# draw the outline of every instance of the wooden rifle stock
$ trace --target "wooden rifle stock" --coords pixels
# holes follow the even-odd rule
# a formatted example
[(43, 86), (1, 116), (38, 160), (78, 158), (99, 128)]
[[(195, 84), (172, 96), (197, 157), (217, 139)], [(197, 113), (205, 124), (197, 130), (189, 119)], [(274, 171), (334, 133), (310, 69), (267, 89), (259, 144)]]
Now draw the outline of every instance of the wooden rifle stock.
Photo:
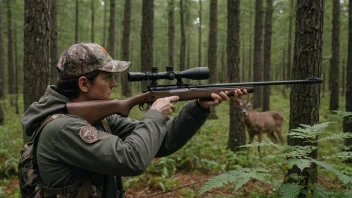
[[(111, 99), (105, 100), (98, 100), (78, 102), (71, 102), (66, 104), (67, 112), (70, 114), (78, 116), (83, 118), (92, 125), (99, 122), (106, 117), (113, 114), (117, 114), (126, 117), (128, 116), (132, 108), (136, 105), (151, 104), (158, 99), (171, 96), (179, 96), (179, 101), (186, 101), (196, 99), (211, 100), (211, 94), (214, 93), (218, 94), (221, 92), (228, 92), (228, 97), (234, 96), (234, 88), (225, 88), (218, 87), (214, 88), (195, 88), (197, 89), (184, 88), (168, 90), (158, 91), (148, 91), (145, 93), (140, 94), (124, 100)], [(248, 93), (252, 93), (254, 90), (254, 88), (250, 86), (248, 87), (237, 87), (242, 89), (246, 89)]]

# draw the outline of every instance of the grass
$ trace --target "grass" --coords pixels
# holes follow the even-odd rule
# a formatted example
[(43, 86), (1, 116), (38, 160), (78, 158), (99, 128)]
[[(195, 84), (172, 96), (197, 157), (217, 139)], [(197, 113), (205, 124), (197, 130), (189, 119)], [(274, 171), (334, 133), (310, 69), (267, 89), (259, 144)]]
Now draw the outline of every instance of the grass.
[[(168, 157), (154, 160), (152, 164), (145, 173), (138, 177), (124, 178), (126, 190), (136, 189), (139, 186), (147, 185), (160, 191), (170, 189), (176, 186), (180, 185), (180, 181), (174, 177), (177, 172), (192, 173), (214, 175), (244, 167), (257, 167), (259, 163), (258, 153), (256, 148), (250, 148), (250, 161), (246, 160), (245, 153), (234, 153), (226, 150), (229, 130), (229, 106), (228, 102), (225, 102), (216, 108), (219, 120), (208, 120), (191, 141), (185, 146), (174, 154)], [(18, 188), (12, 185), (12, 188), (4, 188), (16, 180), (17, 164), (23, 143), (22, 138), (22, 128), (20, 124), (21, 115), (16, 115), (14, 108), (9, 103), (9, 98), (5, 98), (2, 103), (5, 108), (5, 124), (0, 127), (0, 196), (13, 197), (18, 196)], [(333, 121), (337, 123), (328, 126), (327, 134), (332, 134), (342, 132), (342, 117), (330, 112), (328, 108), (329, 100), (328, 94), (324, 93), (321, 100), (320, 111), (320, 122)], [(288, 131), (290, 102), (289, 97), (285, 98), (282, 96), (281, 91), (272, 91), (270, 105), (271, 109), (278, 111), (284, 114), (286, 118), (283, 128), (285, 140)], [(341, 151), (343, 147), (343, 140), (335, 140), (331, 142), (324, 142), (319, 144), (319, 156), (328, 156)], [(332, 174), (320, 170), (322, 179), (327, 180), (329, 184), (335, 185), (336, 176)], [(178, 192), (185, 197), (194, 197), (198, 194), (196, 189), (183, 189)], [(134, 107), (130, 114), (130, 118), (140, 119), (144, 112), (140, 111), (138, 107)], [(262, 147), (262, 157), (272, 154), (279, 154), (281, 150), (273, 150), (268, 147)], [(277, 175), (279, 176), (271, 181), (274, 189), (278, 187), (281, 183), (282, 175)], [(185, 102), (176, 102), (176, 107), (175, 114), (179, 111)], [(340, 96), (340, 110), (344, 110), (344, 98)], [(20, 96), (20, 112), (23, 112), (23, 98)], [(111, 97), (122, 99), (119, 93), (115, 92)], [(253, 189), (253, 195), (262, 191), (258, 187)], [(264, 159), (262, 163), (267, 164), (273, 159)], [(330, 159), (330, 163), (338, 163), (338, 159)], [(270, 140), (264, 135), (264, 141), (269, 142)], [(281, 159), (274, 159), (279, 163)], [(228, 190), (234, 187), (228, 186)]]

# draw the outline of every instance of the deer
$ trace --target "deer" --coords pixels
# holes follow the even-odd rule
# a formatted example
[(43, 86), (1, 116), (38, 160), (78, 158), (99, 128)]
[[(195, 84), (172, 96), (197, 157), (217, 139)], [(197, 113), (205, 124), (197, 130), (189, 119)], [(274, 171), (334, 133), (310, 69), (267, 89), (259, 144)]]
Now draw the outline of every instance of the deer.
[[(280, 140), (282, 145), (284, 145), (284, 139), (282, 133), (282, 126), (285, 119), (284, 115), (282, 113), (275, 111), (267, 111), (263, 112), (249, 111), (255, 100), (255, 95), (246, 101), (238, 98), (235, 99), (235, 103), (237, 107), (241, 110), (241, 114), (243, 115), (243, 121), (247, 129), (250, 138), (249, 143), (250, 145), (253, 141), (255, 135), (258, 135), (258, 142), (261, 143), (263, 139), (263, 134), (266, 133), (269, 139), (274, 143), (279, 143), (274, 133), (274, 130)], [(262, 162), (262, 159), (260, 150), (260, 146), (258, 146), (259, 157)], [(247, 151), (247, 161), (248, 157), (249, 148)]]

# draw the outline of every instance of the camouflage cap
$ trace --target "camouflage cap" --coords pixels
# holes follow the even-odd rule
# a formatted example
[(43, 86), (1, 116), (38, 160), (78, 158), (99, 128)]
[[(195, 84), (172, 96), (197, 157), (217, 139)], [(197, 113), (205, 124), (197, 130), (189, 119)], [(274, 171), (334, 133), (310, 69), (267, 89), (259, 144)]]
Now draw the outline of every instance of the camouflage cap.
[(96, 70), (99, 70), (109, 72), (122, 72), (126, 70), (130, 67), (131, 63), (126, 61), (113, 60), (107, 51), (101, 46), (97, 44), (93, 43), (76, 43), (68, 48), (61, 56), (57, 65), (59, 75), (61, 79), (68, 79), (86, 74)]

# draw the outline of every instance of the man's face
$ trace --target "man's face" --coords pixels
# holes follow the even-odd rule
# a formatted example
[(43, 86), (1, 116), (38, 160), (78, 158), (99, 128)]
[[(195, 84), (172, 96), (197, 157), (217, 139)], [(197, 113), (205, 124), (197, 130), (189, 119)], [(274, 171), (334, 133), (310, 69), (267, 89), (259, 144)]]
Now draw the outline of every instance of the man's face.
[(111, 93), (112, 93), (112, 88), (116, 86), (116, 82), (113, 76), (113, 73), (106, 72), (102, 71), (100, 71), (99, 75), (93, 80), (91, 81), (90, 85), (89, 90), (87, 93), (87, 99), (90, 100), (96, 100), (107, 99), (109, 98)]

